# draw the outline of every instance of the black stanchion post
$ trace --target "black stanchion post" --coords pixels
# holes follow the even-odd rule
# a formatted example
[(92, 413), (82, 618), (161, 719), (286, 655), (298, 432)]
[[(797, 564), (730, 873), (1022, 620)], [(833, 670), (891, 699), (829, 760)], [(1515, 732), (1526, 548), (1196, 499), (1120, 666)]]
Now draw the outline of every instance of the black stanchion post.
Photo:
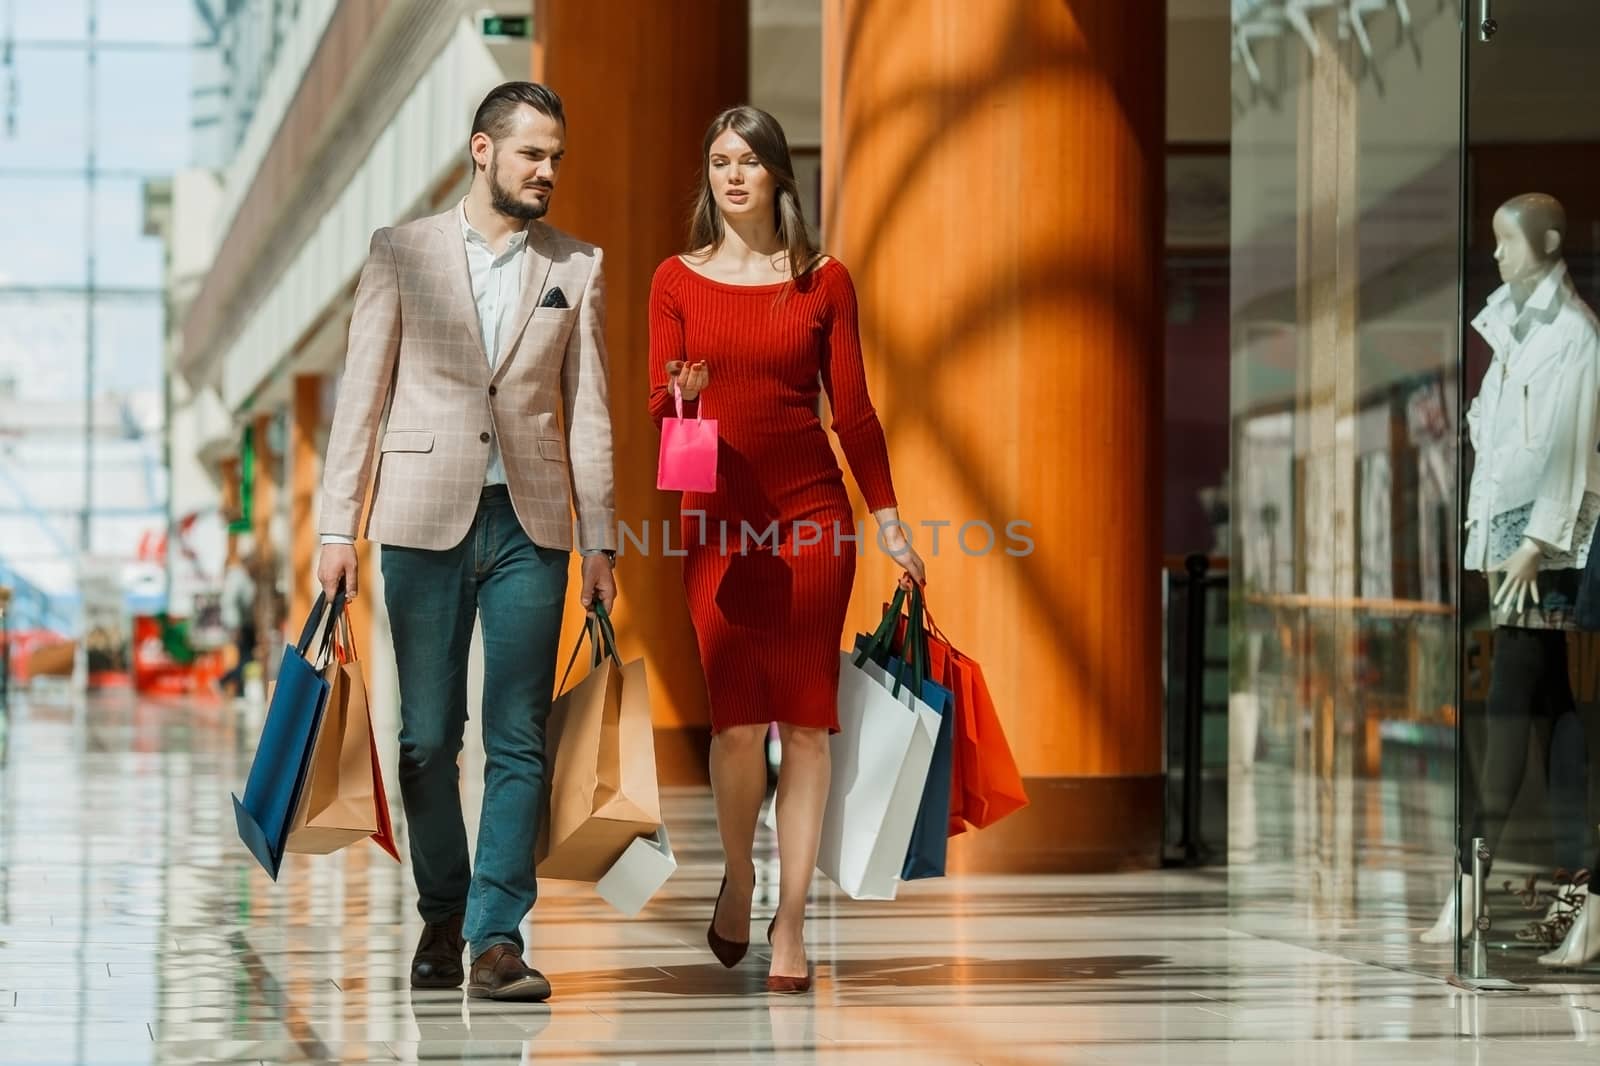
[(1204, 672), (1205, 658), (1205, 580), (1210, 561), (1204, 554), (1191, 554), (1184, 560), (1187, 573), (1186, 630), (1184, 665), (1184, 735), (1183, 770), (1184, 774), (1183, 839), (1184, 860), (1187, 865), (1200, 862), (1200, 836), (1202, 793)]

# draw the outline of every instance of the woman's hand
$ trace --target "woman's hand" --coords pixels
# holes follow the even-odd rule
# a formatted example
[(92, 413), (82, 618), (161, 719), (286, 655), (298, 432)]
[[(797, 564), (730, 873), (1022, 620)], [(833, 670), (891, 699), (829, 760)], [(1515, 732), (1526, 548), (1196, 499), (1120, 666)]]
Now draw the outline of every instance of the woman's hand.
[(902, 523), (896, 518), (881, 525), (882, 542), (889, 553), (904, 570), (898, 581), (901, 588), (910, 592), (913, 585), (922, 586), (926, 584), (926, 570), (924, 562), (909, 542)]
[(685, 374), (685, 362), (680, 359), (667, 362), (665, 369), (669, 379), (669, 391), (674, 387), (680, 390), (685, 401), (696, 400), (708, 383), (709, 375), (707, 364), (703, 361), (689, 364)]

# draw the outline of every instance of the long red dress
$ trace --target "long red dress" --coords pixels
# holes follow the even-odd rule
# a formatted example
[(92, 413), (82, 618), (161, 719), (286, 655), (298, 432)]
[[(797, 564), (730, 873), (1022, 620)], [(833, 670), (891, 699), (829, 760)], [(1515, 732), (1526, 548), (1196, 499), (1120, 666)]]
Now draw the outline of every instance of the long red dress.
[[(705, 361), (709, 371), (703, 415), (719, 420), (718, 483), (714, 493), (682, 493), (680, 532), (686, 595), (708, 687), (713, 733), (732, 726), (781, 722), (836, 731), (839, 654), (858, 551), (875, 550), (877, 526), (869, 521), (856, 526), (840, 469), (816, 411), (820, 384), (829, 397), (833, 429), (871, 511), (896, 505), (883, 430), (868, 395), (862, 362), (855, 292), (847, 269), (831, 259), (794, 284), (743, 286), (712, 280), (672, 256), (654, 274), (650, 297), (651, 414), (657, 426), (676, 409), (664, 366), (671, 360)], [(687, 402), (685, 416), (695, 413), (699, 403)]]

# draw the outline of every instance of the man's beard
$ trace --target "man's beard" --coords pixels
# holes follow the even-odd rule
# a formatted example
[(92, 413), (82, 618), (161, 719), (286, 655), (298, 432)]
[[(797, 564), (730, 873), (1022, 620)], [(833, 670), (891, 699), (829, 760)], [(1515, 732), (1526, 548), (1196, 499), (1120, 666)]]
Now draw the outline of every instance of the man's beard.
[(491, 162), (487, 175), (490, 187), (493, 208), (503, 215), (525, 221), (534, 221), (542, 218), (548, 212), (549, 194), (553, 190), (549, 185), (543, 186), (547, 194), (544, 201), (533, 203), (523, 202), (516, 198), (513, 191), (502, 186), (498, 180), (498, 162), (497, 158)]

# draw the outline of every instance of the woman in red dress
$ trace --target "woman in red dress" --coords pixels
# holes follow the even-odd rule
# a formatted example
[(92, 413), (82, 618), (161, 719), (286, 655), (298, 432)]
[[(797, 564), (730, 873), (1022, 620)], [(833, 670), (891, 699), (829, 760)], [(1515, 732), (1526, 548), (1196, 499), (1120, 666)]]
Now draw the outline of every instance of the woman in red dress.
[[(837, 695), (840, 647), (858, 551), (879, 545), (903, 566), (902, 583), (925, 580), (924, 567), (899, 521), (883, 431), (866, 391), (854, 288), (845, 266), (821, 254), (809, 239), (785, 135), (775, 118), (755, 108), (739, 106), (716, 117), (704, 141), (705, 168), (686, 256), (669, 258), (655, 271), (650, 298), (651, 412), (656, 424), (676, 412), (679, 389), (687, 416), (699, 410), (720, 424), (716, 491), (684, 493), (680, 518), (686, 594), (709, 693), (713, 733), (711, 775), (726, 865), (707, 940), (723, 965), (735, 966), (748, 949), (754, 887), (753, 838), (766, 788), (764, 741), (770, 722), (779, 725), (783, 753), (777, 796), (781, 899), (768, 934), (772, 948), (768, 990), (801, 993), (811, 986), (802, 928), (829, 784), (829, 734), (838, 730)], [(835, 435), (880, 529), (857, 529), (840, 469), (817, 412), (819, 392), (827, 392)]]

